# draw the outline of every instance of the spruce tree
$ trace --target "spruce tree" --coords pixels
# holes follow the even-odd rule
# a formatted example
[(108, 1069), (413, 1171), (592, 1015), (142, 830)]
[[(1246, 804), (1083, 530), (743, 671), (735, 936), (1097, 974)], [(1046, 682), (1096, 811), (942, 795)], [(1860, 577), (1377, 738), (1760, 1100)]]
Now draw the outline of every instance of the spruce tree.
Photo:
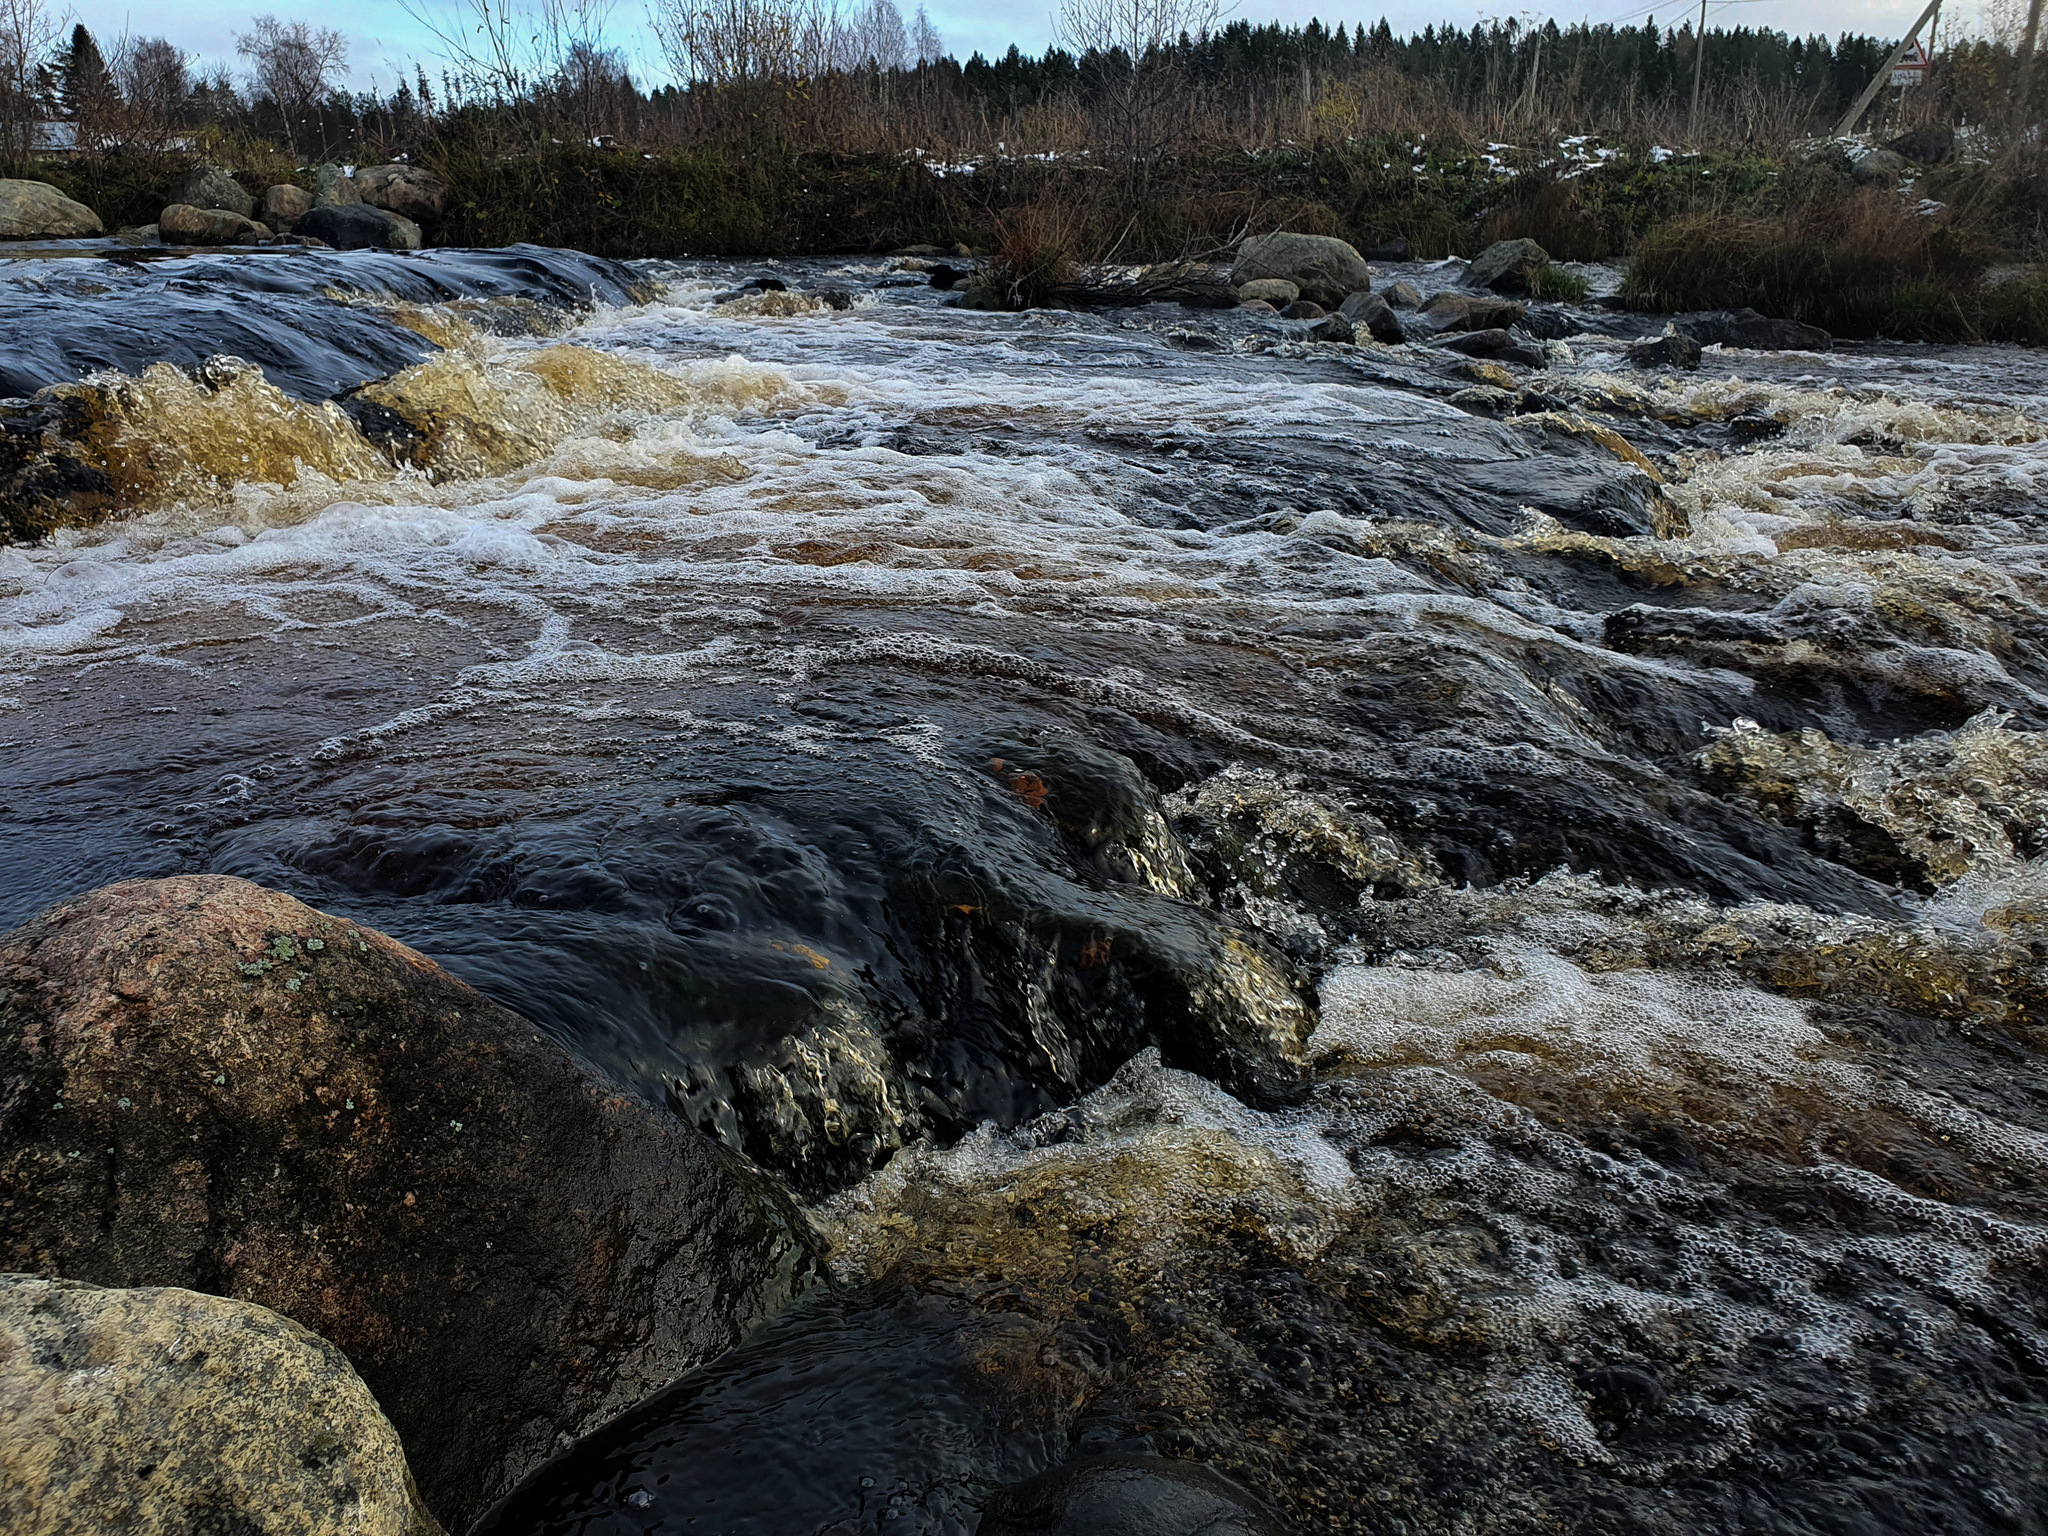
[(84, 23), (75, 24), (68, 44), (59, 50), (56, 61), (57, 105), (61, 115), (74, 121), (92, 117), (110, 101), (113, 90), (110, 72), (96, 41)]

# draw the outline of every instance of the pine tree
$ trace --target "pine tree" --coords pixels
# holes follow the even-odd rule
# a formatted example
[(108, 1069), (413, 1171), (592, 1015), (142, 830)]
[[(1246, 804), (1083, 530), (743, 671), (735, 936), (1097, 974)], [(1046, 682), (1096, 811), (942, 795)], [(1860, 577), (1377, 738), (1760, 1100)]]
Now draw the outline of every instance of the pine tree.
[(55, 62), (57, 105), (60, 115), (74, 121), (95, 119), (112, 100), (113, 90), (110, 72), (96, 41), (83, 22), (74, 26), (68, 45), (59, 49)]

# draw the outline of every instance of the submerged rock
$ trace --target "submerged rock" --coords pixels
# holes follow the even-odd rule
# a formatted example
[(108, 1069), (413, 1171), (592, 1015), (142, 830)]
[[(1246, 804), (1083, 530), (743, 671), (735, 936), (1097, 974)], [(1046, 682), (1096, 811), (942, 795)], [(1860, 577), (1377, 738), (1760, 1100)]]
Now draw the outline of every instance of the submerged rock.
[(209, 209), (224, 209), (246, 218), (253, 217), (256, 207), (255, 199), (226, 169), (212, 165), (199, 165), (186, 176), (167, 202)]
[(1084, 1458), (997, 1491), (984, 1509), (980, 1536), (1280, 1536), (1286, 1527), (1238, 1485), (1201, 1464), (1148, 1457), (1101, 1456)]
[(113, 1530), (155, 1536), (215, 1531), (264, 1536), (442, 1536), (416, 1488), (397, 1434), (341, 1351), (286, 1317), (257, 1305), (175, 1288), (107, 1289), (79, 1282), (0, 1274), (0, 1524), (14, 1536), (58, 1536)]
[(1525, 313), (1525, 305), (1506, 299), (1466, 293), (1445, 292), (1432, 296), (1417, 316), (1417, 323), (1426, 331), (1476, 331), (1508, 327), (1520, 323)]
[(1454, 334), (1437, 344), (1444, 348), (1470, 357), (1495, 360), (1532, 368), (1546, 367), (1547, 359), (1541, 348), (1518, 338), (1506, 329), (1490, 328)]
[(88, 237), (104, 233), (104, 225), (92, 210), (66, 196), (54, 186), (40, 181), (0, 179), (0, 239), (13, 240)]
[(51, 910), (0, 940), (0, 1177), (12, 1203), (0, 1242), (0, 1268), (123, 1286), (177, 1285), (261, 1303), (317, 1331), (346, 1353), (402, 1436), (430, 1508), (460, 1529), (559, 1445), (731, 1345), (782, 1303), (811, 1264), (808, 1231), (791, 1207), (710, 1140), (575, 1061), (536, 1030), (395, 941), (239, 879), (208, 876), (118, 883)]
[(1232, 287), (1241, 290), (1248, 283), (1261, 279), (1282, 279), (1296, 284), (1299, 296), (1332, 309), (1350, 294), (1371, 287), (1371, 269), (1353, 246), (1333, 237), (1280, 232), (1248, 238), (1241, 244), (1228, 278)]
[(1635, 342), (1627, 347), (1627, 357), (1632, 365), (1647, 368), (1674, 368), (1693, 370), (1699, 368), (1702, 358), (1702, 348), (1699, 340), (1668, 327), (1664, 335)]
[(419, 250), (423, 242), (422, 230), (410, 220), (389, 211), (362, 202), (317, 204), (297, 221), (295, 233), (320, 240), (338, 250), (374, 248), (406, 251)]

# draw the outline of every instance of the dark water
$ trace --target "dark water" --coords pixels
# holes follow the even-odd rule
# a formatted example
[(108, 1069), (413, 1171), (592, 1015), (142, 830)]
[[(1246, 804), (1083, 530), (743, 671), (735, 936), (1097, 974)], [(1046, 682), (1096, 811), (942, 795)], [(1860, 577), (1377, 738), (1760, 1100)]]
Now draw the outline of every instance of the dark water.
[[(1202, 1462), (1316, 1531), (2039, 1531), (2048, 1480), (2040, 869), (2048, 828), (2041, 636), (2042, 364), (2012, 350), (1871, 348), (1826, 356), (1723, 353), (1680, 380), (1629, 371), (1604, 313), (1505, 397), (1433, 351), (1315, 348), (1286, 326), (1161, 308), (1107, 315), (965, 315), (881, 262), (779, 268), (792, 287), (854, 290), (851, 312), (783, 298), (710, 305), (745, 269), (663, 268), (664, 299), (599, 288), (607, 306), (553, 339), (459, 333), (456, 294), (562, 303), (581, 270), (549, 256), (546, 283), (457, 252), (363, 276), (311, 341), (381, 370), (432, 354), (403, 387), (468, 423), (427, 474), (396, 474), (327, 419), (279, 418), (336, 469), (273, 488), (223, 478), (257, 385), (205, 421), (210, 480), (164, 479), (135, 516), (0, 555), (0, 923), (111, 878), (201, 869), (241, 874), (394, 932), (791, 1182), (835, 1239), (843, 1285), (572, 1451), (495, 1516), (497, 1531), (971, 1531), (996, 1489), (1096, 1453)], [(257, 303), (225, 259), (149, 267), (159, 303), (193, 283), (223, 308)], [(414, 348), (385, 365), (352, 339), (358, 316)], [(127, 428), (163, 453), (150, 401)]]

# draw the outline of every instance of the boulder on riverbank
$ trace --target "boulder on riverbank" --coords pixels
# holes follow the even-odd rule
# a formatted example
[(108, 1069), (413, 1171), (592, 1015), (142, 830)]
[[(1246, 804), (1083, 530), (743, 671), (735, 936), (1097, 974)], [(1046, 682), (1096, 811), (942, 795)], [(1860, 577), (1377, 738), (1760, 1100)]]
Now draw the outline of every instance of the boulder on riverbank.
[(338, 250), (373, 248), (408, 252), (422, 249), (423, 235), (418, 225), (399, 215), (372, 205), (361, 202), (318, 204), (297, 220), (294, 233), (319, 240)]
[(314, 175), (313, 206), (317, 208), (358, 206), (362, 201), (360, 191), (352, 175), (342, 166), (332, 163), (325, 163), (316, 168)]
[(1281, 279), (1295, 284), (1299, 296), (1331, 310), (1352, 293), (1371, 288), (1371, 269), (1353, 246), (1333, 237), (1282, 232), (1249, 237), (1241, 243), (1229, 275), (1230, 287), (1241, 291), (1246, 284), (1263, 279)]
[(413, 1482), (397, 1434), (341, 1351), (289, 1319), (258, 1305), (173, 1288), (105, 1289), (79, 1282), (0, 1273), (0, 1525), (14, 1536), (72, 1536), (114, 1530), (149, 1536), (219, 1530), (245, 1536), (442, 1536)]
[(313, 195), (305, 189), (286, 182), (270, 186), (263, 196), (261, 208), (264, 223), (279, 234), (293, 234), (297, 223), (313, 206)]
[(1246, 283), (1236, 289), (1240, 302), (1263, 301), (1280, 310), (1300, 299), (1300, 290), (1294, 282), (1280, 278), (1259, 278)]
[(1405, 340), (1405, 331), (1387, 299), (1376, 293), (1366, 292), (1350, 295), (1337, 310), (1356, 330), (1364, 330), (1376, 341), (1390, 345), (1399, 344)]
[(40, 181), (0, 179), (0, 240), (80, 238), (104, 234), (104, 225), (92, 210), (66, 196), (54, 186)]
[(405, 164), (393, 163), (358, 170), (352, 180), (362, 202), (389, 211), (422, 226), (435, 226), (444, 217), (453, 190), (446, 181), (421, 167)]
[(188, 173), (168, 200), (169, 204), (190, 206), (205, 209), (224, 209), (246, 218), (254, 217), (256, 200), (226, 169), (208, 164), (201, 164)]
[(261, 1303), (313, 1329), (344, 1351), (401, 1435), (429, 1508), (459, 1530), (559, 1445), (732, 1344), (781, 1302), (812, 1264), (809, 1231), (782, 1198), (703, 1135), (575, 1061), (536, 1030), (397, 942), (242, 880), (205, 876), (119, 883), (54, 908), (0, 940), (0, 1183), (12, 1205), (0, 1230), (0, 1269), (121, 1286), (182, 1286)]
[(163, 244), (211, 246), (252, 243), (269, 234), (267, 227), (241, 214), (225, 208), (205, 208), (183, 204), (173, 204), (163, 209), (157, 222), (158, 238)]
[(1470, 286), (1504, 294), (1528, 295), (1534, 292), (1538, 276), (1550, 259), (1547, 252), (1536, 241), (1524, 238), (1497, 242), (1487, 247), (1468, 266), (1464, 281)]

